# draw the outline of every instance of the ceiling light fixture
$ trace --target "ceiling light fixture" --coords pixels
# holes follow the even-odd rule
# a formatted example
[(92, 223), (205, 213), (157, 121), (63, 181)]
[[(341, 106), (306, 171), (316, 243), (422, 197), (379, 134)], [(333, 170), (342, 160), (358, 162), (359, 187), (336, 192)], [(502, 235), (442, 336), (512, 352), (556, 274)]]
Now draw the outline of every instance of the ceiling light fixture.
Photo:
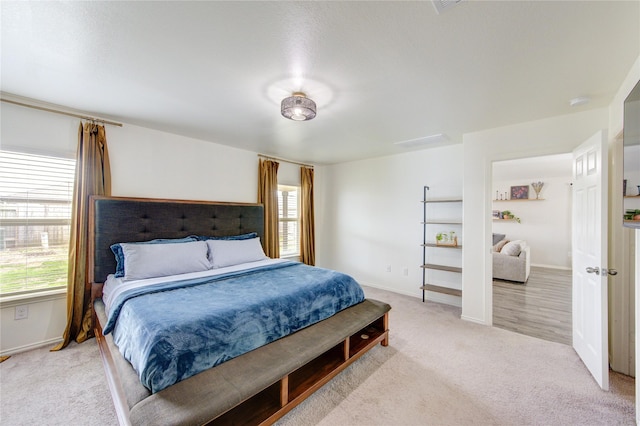
[(305, 93), (299, 92), (294, 92), (291, 96), (282, 100), (281, 105), (281, 114), (286, 118), (297, 121), (307, 121), (313, 119), (316, 115), (316, 105), (314, 101), (306, 97)]

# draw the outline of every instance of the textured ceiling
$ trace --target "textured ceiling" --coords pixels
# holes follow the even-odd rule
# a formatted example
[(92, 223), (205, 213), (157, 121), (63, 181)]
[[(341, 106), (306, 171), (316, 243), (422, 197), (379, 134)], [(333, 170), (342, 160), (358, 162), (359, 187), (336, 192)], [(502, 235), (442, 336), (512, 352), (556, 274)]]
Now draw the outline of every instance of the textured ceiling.
[[(463, 133), (607, 106), (640, 52), (640, 1), (468, 1), (438, 15), (431, 2), (16, 2), (1, 1), (1, 90), (6, 94), (31, 98), (121, 121), (289, 159), (319, 164), (340, 162), (402, 152), (408, 149), (393, 144), (444, 132), (451, 143), (460, 143)], [(300, 89), (317, 102), (319, 115), (310, 122), (294, 122), (279, 116), (279, 100)], [(571, 109), (569, 99), (584, 95), (592, 97), (590, 104)]]

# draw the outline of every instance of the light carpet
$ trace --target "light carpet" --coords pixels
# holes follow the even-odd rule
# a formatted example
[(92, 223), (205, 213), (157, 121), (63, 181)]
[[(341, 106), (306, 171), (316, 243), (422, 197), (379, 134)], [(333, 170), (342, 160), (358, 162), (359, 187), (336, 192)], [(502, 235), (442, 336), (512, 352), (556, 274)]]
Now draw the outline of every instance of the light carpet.
[[(610, 372), (611, 388), (607, 393), (599, 388), (571, 347), (461, 320), (459, 308), (428, 302), (423, 304), (419, 299), (365, 287), (366, 296), (391, 303), (389, 347), (376, 347), (278, 422), (279, 425), (518, 425), (635, 425), (635, 379)], [(43, 348), (15, 355), (0, 365), (0, 423), (7, 425), (45, 424), (54, 425), (117, 425), (95, 340), (80, 345), (74, 344), (59, 353)]]

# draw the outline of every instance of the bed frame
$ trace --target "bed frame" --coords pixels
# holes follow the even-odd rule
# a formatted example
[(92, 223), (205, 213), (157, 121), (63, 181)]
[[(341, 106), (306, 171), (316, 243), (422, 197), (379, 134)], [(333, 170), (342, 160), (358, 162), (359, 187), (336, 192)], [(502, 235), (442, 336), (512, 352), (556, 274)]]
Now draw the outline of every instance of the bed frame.
[(146, 241), (157, 238), (179, 238), (191, 235), (225, 236), (253, 232), (263, 236), (263, 206), (258, 204), (203, 202), (115, 197), (92, 197), (90, 204), (90, 234), (88, 264), (88, 276), (91, 281), (96, 337), (120, 425), (217, 424), (272, 424), (329, 381), (365, 353), (380, 343), (387, 347), (389, 338), (388, 321), (389, 305), (370, 299), (344, 310), (325, 320), (152, 394), (141, 383), (133, 368), (121, 355), (110, 335), (102, 336), (102, 326), (107, 320), (101, 297), (103, 284), (108, 274), (115, 272), (115, 260), (109, 246), (118, 242)]

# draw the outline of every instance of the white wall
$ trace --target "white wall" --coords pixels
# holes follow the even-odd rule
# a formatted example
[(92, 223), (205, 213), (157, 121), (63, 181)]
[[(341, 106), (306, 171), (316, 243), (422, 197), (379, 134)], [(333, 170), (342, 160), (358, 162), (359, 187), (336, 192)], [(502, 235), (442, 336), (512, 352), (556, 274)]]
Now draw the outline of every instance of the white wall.
[(119, 196), (241, 202), (257, 202), (257, 157), (255, 153), (208, 142), (126, 124), (121, 128), (108, 128), (107, 133), (112, 175), (112, 195)]
[[(525, 240), (531, 249), (531, 265), (563, 269), (571, 269), (571, 258), (569, 254), (571, 250), (571, 159), (569, 155), (565, 177), (537, 175), (534, 179), (524, 175), (521, 179), (503, 180), (494, 179), (491, 193), (494, 200), (496, 191), (503, 192), (512, 186), (527, 185), (534, 181), (541, 181), (545, 183), (540, 197), (543, 201), (495, 201), (491, 204), (493, 209), (502, 211), (508, 210), (521, 220), (520, 224), (514, 221), (493, 221), (493, 232), (506, 235), (507, 240)], [(529, 198), (535, 198), (535, 193), (530, 186)]]
[[(112, 176), (112, 196), (123, 196), (220, 201), (255, 202), (257, 198), (257, 154), (251, 152), (126, 124), (122, 127), (106, 126)], [(25, 150), (34, 153), (75, 157), (79, 120), (71, 117), (22, 107), (2, 102), (0, 106), (0, 148)], [(66, 293), (19, 301), (0, 300), (0, 353), (4, 355), (14, 353), (45, 344), (52, 344), (61, 338), (66, 322)], [(28, 305), (29, 317), (23, 320), (13, 320), (16, 305)], [(285, 165), (284, 174), (292, 174)]]
[(300, 186), (301, 184), (301, 177), (300, 166), (292, 163), (280, 162), (278, 169), (278, 183), (283, 185)]
[[(462, 144), (450, 146), (412, 152), (372, 159), (316, 168), (316, 187), (321, 189), (316, 193), (317, 265), (344, 271), (364, 284), (421, 298), (422, 265), (422, 203), (423, 185), (431, 186), (430, 197), (460, 197), (462, 193)], [(460, 303), (454, 297), (449, 303)], [(387, 266), (391, 266), (391, 272), (387, 272)]]
[(463, 275), (463, 286), (462, 315), (465, 320), (492, 325), (492, 300), (491, 257), (488, 248), (491, 244), (492, 224), (491, 214), (492, 206), (492, 162), (501, 160), (567, 153), (598, 131), (608, 126), (608, 109), (596, 109), (583, 112), (472, 133), (463, 135), (463, 147), (464, 183), (463, 196), (465, 205), (464, 214), (464, 225), (463, 270), (475, 272)]
[(26, 108), (3, 102), (0, 102), (0, 149), (7, 150), (18, 150), (35, 154), (58, 156), (68, 158), (75, 158), (77, 145), (79, 120), (67, 116)]

